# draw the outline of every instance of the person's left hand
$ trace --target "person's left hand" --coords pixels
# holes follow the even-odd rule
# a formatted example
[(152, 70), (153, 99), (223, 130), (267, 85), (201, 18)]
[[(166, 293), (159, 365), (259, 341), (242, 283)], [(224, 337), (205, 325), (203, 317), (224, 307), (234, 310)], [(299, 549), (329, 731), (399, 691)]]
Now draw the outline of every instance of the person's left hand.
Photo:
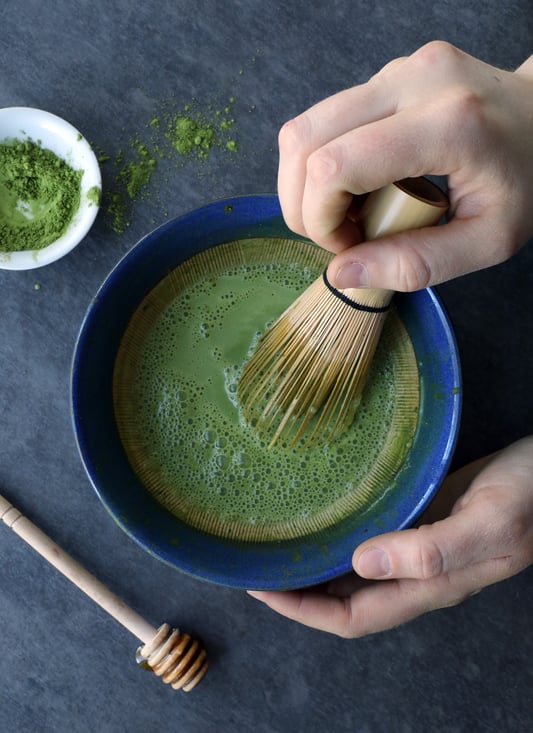
[(357, 548), (353, 557), (353, 566), (357, 574), (337, 579), (322, 588), (283, 592), (265, 591), (247, 591), (281, 614), (306, 625), (348, 638), (359, 637), (391, 628), (433, 610), (458, 604), (484, 587), (516, 574), (533, 562), (533, 435), (514, 444), (497, 454), (472, 463), (448, 477), (416, 528), (386, 534), (369, 539)]

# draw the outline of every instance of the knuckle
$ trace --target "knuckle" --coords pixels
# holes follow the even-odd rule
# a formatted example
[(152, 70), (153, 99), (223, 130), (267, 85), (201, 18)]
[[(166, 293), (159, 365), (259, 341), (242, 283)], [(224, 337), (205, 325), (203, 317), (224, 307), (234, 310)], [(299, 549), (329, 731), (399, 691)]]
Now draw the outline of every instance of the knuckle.
[(300, 115), (287, 121), (281, 128), (278, 135), (278, 145), (281, 152), (290, 156), (300, 154), (306, 149), (310, 137), (311, 125), (307, 112)]
[(396, 277), (397, 286), (394, 289), (404, 292), (411, 292), (425, 288), (431, 283), (432, 271), (428, 262), (421, 253), (417, 249), (398, 248), (398, 251), (402, 253), (398, 259)]
[(408, 57), (397, 57), (387, 63), (378, 71), (369, 78), (366, 84), (369, 86), (374, 86), (382, 84), (384, 82), (388, 82), (394, 80), (398, 71), (402, 68), (403, 64), (408, 61)]
[(424, 72), (435, 70), (448, 72), (452, 71), (456, 71), (461, 59), (463, 55), (460, 50), (450, 43), (442, 40), (435, 40), (427, 43), (422, 46), (416, 51), (410, 57), (413, 62), (423, 68)]
[(436, 577), (442, 575), (445, 570), (445, 563), (443, 555), (438, 545), (430, 539), (428, 537), (422, 526), (418, 531), (422, 536), (418, 548), (418, 554), (416, 558), (420, 579), (424, 580), (428, 580)]
[(484, 139), (490, 129), (489, 120), (487, 116), (485, 104), (483, 96), (479, 93), (468, 87), (463, 84), (457, 84), (449, 92), (446, 99), (446, 112), (449, 126), (453, 129), (461, 130), (463, 135), (470, 135), (472, 139), (480, 141)]
[(339, 175), (341, 167), (341, 162), (340, 157), (336, 154), (334, 146), (330, 144), (319, 149), (311, 154), (307, 161), (307, 177), (314, 184), (318, 186), (323, 186)]

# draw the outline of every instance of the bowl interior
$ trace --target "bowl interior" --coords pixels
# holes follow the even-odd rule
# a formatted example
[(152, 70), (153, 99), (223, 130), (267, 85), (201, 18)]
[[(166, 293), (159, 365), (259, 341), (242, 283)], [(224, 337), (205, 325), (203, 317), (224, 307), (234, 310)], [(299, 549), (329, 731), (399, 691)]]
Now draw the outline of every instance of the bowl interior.
[(255, 237), (294, 237), (283, 222), (277, 196), (248, 196), (219, 201), (169, 222), (142, 239), (114, 268), (94, 298), (80, 330), (73, 361), (71, 392), (74, 429), (82, 461), (96, 492), (114, 519), (133, 539), (157, 558), (195, 577), (233, 587), (263, 589), (288, 589), (316, 584), (349, 571), (353, 552), (357, 544), (373, 535), (410, 526), (432, 498), (448, 469), (457, 435), (461, 402), (460, 368), (452, 329), (437, 296), (431, 289), (397, 297), (397, 307), (412, 342), (419, 367), (420, 389), (420, 413), (416, 434), (408, 457), (386, 494), (365, 511), (351, 515), (326, 529), (292, 540), (268, 542), (240, 542), (222, 538), (194, 529), (165, 510), (146, 490), (130, 466), (117, 430), (113, 402), (113, 370), (122, 337), (133, 312), (146, 295), (175, 267), (197, 253), (224, 242)]
[(80, 205), (68, 228), (60, 238), (46, 247), (41, 249), (13, 252), (0, 252), (0, 268), (16, 270), (31, 269), (51, 263), (71, 251), (83, 238), (89, 230), (97, 214), (99, 206), (96, 190), (100, 191), (102, 186), (100, 170), (95, 154), (88, 142), (74, 126), (56, 115), (39, 109), (20, 107), (0, 108), (0, 143), (13, 140), (30, 140), (51, 151), (61, 158), (75, 170), (83, 170), (80, 194)]

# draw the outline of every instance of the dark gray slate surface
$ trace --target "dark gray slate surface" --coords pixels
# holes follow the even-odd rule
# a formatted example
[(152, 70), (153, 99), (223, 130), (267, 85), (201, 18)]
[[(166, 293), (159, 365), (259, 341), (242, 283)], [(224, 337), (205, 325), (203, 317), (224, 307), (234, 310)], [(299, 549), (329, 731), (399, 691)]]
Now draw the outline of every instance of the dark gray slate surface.
[[(0, 490), (89, 569), (155, 625), (165, 620), (202, 635), (213, 666), (201, 686), (189, 695), (173, 692), (134, 665), (135, 639), (5, 528), (0, 527), (0, 730), (17, 732), (192, 733), (354, 731), (358, 733), (517, 732), (533, 730), (533, 690), (532, 569), (489, 589), (456, 608), (441, 610), (388, 633), (350, 642), (302, 627), (277, 616), (242, 592), (214, 586), (185, 577), (146, 554), (115, 526), (93, 493), (77, 456), (69, 414), (69, 367), (77, 331), (94, 291), (116, 261), (145, 233), (164, 220), (221, 196), (276, 190), (277, 132), (284, 120), (332, 92), (364, 80), (394, 56), (405, 55), (430, 39), (443, 38), (492, 63), (514, 69), (531, 51), (533, 9), (530, 1), (396, 2), (258, 2), (86, 0), (4, 0), (0, 4), (0, 106), (26, 105), (44, 108), (70, 120), (96, 145), (112, 154), (147, 124), (162, 102), (174, 97), (177, 103), (234, 96), (240, 154), (219, 156), (203, 176), (195, 163), (171, 172), (159, 195), (139, 203), (127, 232), (115, 235), (101, 216), (79, 249), (55, 265), (27, 273), (0, 271)], [(533, 360), (533, 253), (530, 246), (509, 264), (439, 287), (456, 327), (464, 367), (465, 407), (456, 461), (458, 465), (531, 432), (533, 405), (530, 377)], [(111, 170), (103, 165), (104, 187), (112, 185)]]

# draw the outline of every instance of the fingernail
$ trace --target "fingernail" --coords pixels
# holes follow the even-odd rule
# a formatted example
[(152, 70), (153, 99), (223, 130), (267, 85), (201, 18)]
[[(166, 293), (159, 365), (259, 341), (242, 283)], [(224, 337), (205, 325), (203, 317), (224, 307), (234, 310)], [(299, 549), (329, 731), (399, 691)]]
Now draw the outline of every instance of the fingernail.
[(383, 578), (388, 576), (391, 571), (390, 562), (388, 556), (383, 550), (376, 548), (372, 548), (364, 551), (358, 559), (356, 572), (366, 578)]
[(368, 272), (366, 266), (361, 262), (351, 262), (342, 266), (337, 273), (335, 279), (335, 286), (339, 288), (360, 287), (368, 287)]

